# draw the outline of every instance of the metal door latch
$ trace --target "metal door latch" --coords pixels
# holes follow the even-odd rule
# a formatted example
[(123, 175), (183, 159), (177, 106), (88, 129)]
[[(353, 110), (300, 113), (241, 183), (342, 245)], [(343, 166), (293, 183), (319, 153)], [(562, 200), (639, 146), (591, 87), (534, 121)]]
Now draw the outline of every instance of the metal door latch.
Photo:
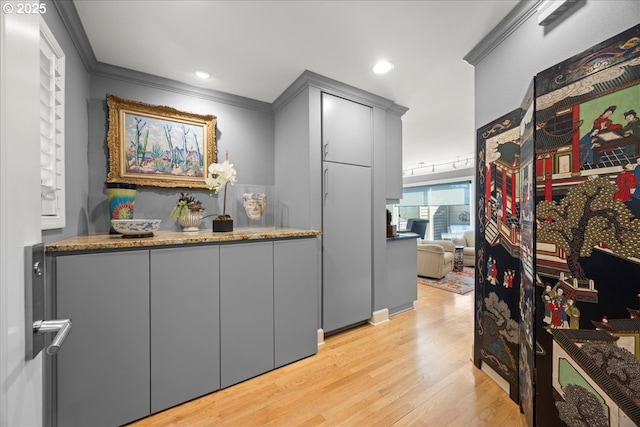
[(33, 333), (35, 334), (56, 333), (52, 341), (46, 350), (46, 354), (52, 355), (56, 354), (60, 349), (64, 341), (70, 332), (72, 327), (71, 319), (62, 319), (60, 320), (49, 320), (47, 321), (39, 320), (33, 323)]
[(45, 291), (45, 282), (46, 278), (44, 244), (39, 244), (25, 247), (25, 320), (26, 360), (33, 360), (45, 346), (44, 334), (51, 333), (56, 334), (50, 344), (46, 349), (46, 353), (50, 355), (56, 354), (71, 331), (72, 324), (70, 319), (44, 320), (46, 300)]

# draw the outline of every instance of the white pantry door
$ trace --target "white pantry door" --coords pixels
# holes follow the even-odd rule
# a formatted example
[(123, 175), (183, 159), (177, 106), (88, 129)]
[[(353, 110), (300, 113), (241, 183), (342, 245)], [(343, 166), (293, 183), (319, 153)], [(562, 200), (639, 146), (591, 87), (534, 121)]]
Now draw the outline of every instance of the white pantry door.
[(43, 424), (42, 385), (43, 375), (42, 354), (30, 361), (25, 360), (25, 330), (24, 247), (41, 242), (40, 210), (39, 97), (39, 16), (35, 14), (23, 14), (25, 2), (2, 1), (0, 13), (0, 427), (39, 426)]

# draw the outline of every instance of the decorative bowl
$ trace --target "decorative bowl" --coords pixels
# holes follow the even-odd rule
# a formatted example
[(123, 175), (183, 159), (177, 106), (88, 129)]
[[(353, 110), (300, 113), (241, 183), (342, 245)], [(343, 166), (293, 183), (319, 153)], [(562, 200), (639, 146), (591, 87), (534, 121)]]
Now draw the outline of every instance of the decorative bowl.
[(197, 212), (189, 212), (189, 216), (180, 218), (179, 217), (178, 222), (182, 227), (182, 231), (186, 232), (197, 231), (199, 230), (199, 227), (203, 220), (204, 213), (202, 210)]
[(148, 237), (153, 236), (153, 232), (158, 230), (162, 219), (121, 219), (115, 220), (115, 219), (110, 221), (116, 232), (121, 233), (125, 237)]

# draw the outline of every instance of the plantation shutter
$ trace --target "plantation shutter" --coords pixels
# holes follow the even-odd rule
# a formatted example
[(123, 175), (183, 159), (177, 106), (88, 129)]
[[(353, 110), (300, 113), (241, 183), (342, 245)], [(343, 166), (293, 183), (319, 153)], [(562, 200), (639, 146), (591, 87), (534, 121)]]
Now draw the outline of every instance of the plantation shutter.
[(64, 165), (64, 89), (65, 79), (64, 72), (65, 58), (62, 50), (43, 20), (41, 18), (40, 29), (40, 144), (42, 223), (42, 229), (61, 228), (65, 226), (65, 197), (64, 190), (65, 184)]

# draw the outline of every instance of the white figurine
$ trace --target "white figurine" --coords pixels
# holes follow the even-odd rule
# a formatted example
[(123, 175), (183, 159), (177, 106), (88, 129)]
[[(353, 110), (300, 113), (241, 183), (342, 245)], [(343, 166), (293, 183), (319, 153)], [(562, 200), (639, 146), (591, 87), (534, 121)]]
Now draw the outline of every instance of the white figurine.
[(259, 221), (262, 217), (266, 208), (267, 204), (267, 198), (265, 193), (243, 193), (243, 205), (246, 213), (249, 219), (253, 221)]

